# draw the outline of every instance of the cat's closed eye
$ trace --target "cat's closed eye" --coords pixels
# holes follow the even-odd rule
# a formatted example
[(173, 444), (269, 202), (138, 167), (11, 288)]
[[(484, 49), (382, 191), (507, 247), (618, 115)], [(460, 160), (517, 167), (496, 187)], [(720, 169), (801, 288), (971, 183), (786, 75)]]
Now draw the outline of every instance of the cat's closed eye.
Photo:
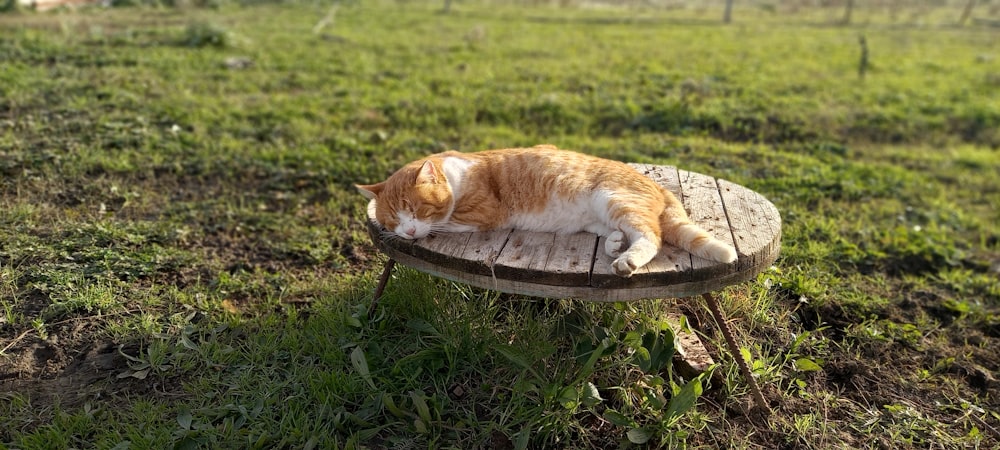
[(424, 219), (429, 218), (437, 212), (437, 208), (430, 205), (425, 204), (419, 206), (415, 211), (415, 215), (417, 218)]
[(391, 210), (385, 216), (380, 219), (380, 221), (386, 228), (391, 230), (396, 228), (399, 224), (399, 220), (397, 211)]

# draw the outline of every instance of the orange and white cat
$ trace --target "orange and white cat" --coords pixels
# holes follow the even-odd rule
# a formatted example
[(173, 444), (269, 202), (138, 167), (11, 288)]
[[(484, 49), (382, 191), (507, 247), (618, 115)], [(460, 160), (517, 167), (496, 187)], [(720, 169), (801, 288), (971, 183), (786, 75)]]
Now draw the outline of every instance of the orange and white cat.
[(509, 228), (533, 231), (564, 233), (585, 231), (607, 237), (604, 251), (614, 259), (612, 265), (616, 274), (626, 278), (654, 258), (664, 241), (707, 259), (727, 263), (737, 260), (736, 250), (690, 221), (680, 201), (670, 192), (624, 163), (559, 149), (549, 144), (534, 147), (483, 151), (474, 153), (444, 152), (407, 164), (381, 183), (356, 186), (367, 198), (376, 199), (376, 221), (403, 239), (422, 238), (432, 233), (479, 231)]

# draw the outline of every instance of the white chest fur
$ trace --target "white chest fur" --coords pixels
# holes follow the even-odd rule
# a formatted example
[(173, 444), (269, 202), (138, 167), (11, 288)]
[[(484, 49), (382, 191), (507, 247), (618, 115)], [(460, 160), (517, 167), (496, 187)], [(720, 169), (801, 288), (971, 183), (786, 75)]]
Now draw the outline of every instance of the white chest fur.
[(464, 178), (469, 169), (474, 166), (474, 162), (457, 157), (446, 157), (442, 163), (442, 169), (453, 195), (457, 198), (461, 196)]

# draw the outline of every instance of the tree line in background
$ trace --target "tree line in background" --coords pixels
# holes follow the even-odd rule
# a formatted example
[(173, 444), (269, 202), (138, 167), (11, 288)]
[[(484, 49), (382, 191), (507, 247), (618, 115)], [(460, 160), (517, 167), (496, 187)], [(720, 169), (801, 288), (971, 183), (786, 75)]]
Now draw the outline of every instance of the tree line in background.
[[(514, 0), (510, 1), (496, 0), (484, 2), (472, 0), (444, 0), (443, 12), (449, 12), (454, 4), (493, 3), (504, 4), (556, 5), (562, 7), (600, 6), (637, 7), (657, 9), (723, 9), (722, 22), (729, 23), (733, 20), (734, 8), (756, 9), (767, 12), (793, 14), (811, 9), (842, 10), (839, 22), (844, 25), (851, 24), (856, 10), (864, 10), (874, 13), (886, 14), (890, 22), (905, 21), (915, 21), (937, 10), (955, 10), (957, 19), (956, 24), (961, 25), (967, 24), (978, 6), (987, 17), (995, 17), (1000, 15), (1000, 0), (716, 0), (700, 1), (686, 0)], [(996, 26), (1000, 26), (999, 21), (983, 19), (984, 24)], [(408, 0), (397, 0), (404, 4)]]
[[(955, 3), (960, 3), (962, 12), (958, 20), (958, 25), (965, 25), (971, 16), (973, 10), (980, 0), (958, 0), (951, 2), (946, 0), (928, 1), (911, 0), (907, 1), (901, 0), (883, 0), (867, 2), (872, 7), (888, 11), (891, 19), (895, 21), (907, 7), (928, 8), (944, 8), (953, 7)], [(859, 1), (856, 0), (842, 0), (844, 13), (841, 23), (850, 25), (855, 7)], [(989, 8), (990, 15), (996, 15), (1000, 7), (1000, 2)], [(795, 3), (837, 3), (833, 1), (821, 1), (800, 0)], [(734, 0), (726, 0), (727, 15)], [(990, 0), (982, 0), (983, 3), (990, 3)], [(834, 7), (838, 5), (829, 5)], [(728, 21), (728, 17), (724, 18)]]
[[(510, 5), (553, 6), (567, 8), (598, 7), (637, 8), (667, 10), (693, 10), (703, 12), (723, 10), (722, 23), (730, 23), (743, 11), (755, 10), (773, 14), (794, 14), (812, 11), (826, 11), (840, 18), (834, 21), (843, 25), (855, 23), (858, 11), (872, 15), (881, 15), (891, 23), (900, 22), (922, 22), (933, 13), (938, 15), (937, 23), (949, 23), (945, 15), (954, 12), (954, 24), (965, 26), (971, 22), (981, 25), (1000, 27), (1000, 0), (443, 0), (442, 11), (446, 13), (461, 5)], [(46, 10), (61, 7), (74, 7), (83, 4), (94, 4), (112, 7), (124, 7), (137, 6), (215, 8), (228, 4), (247, 5), (273, 3), (327, 4), (335, 7), (343, 4), (358, 3), (362, 0), (0, 0), (0, 13), (35, 9)], [(400, 4), (415, 4), (422, 0), (394, 0)], [(427, 0), (433, 2), (442, 0)]]

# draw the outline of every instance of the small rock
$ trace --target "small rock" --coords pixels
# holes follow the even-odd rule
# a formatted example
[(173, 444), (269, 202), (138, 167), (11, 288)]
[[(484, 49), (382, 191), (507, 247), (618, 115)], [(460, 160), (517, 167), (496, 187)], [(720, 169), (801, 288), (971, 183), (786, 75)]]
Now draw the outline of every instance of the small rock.
[(252, 60), (246, 57), (229, 57), (225, 59), (223, 64), (226, 68), (234, 70), (246, 69), (252, 67), (254, 63)]

